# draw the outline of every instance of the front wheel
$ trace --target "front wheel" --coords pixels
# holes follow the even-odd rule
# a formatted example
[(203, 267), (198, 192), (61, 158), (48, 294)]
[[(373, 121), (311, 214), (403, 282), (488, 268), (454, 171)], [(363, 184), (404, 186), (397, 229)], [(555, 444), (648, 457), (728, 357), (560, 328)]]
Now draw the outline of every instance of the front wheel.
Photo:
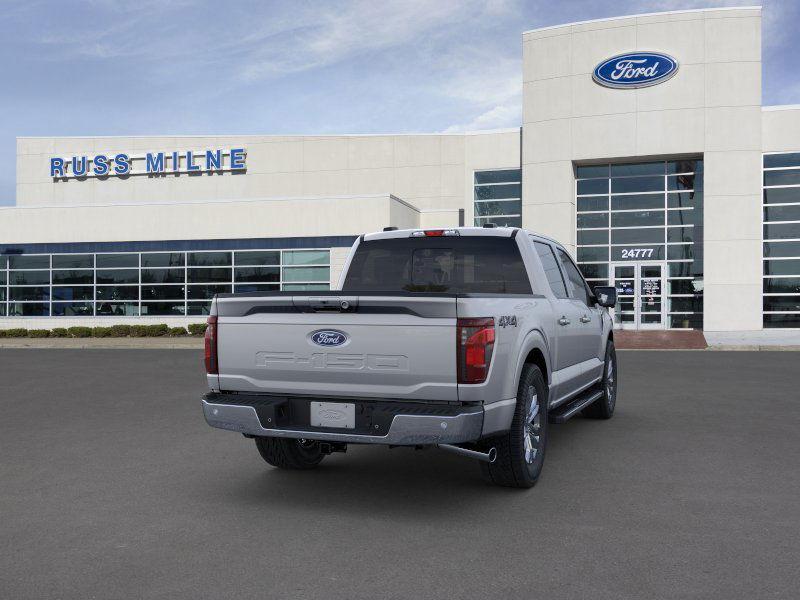
[(306, 470), (316, 468), (324, 457), (318, 442), (312, 440), (276, 438), (272, 437), (256, 437), (255, 442), (261, 457), (270, 465), (278, 468), (290, 470)]
[(601, 383), (603, 395), (584, 410), (583, 411), (584, 416), (591, 418), (604, 419), (610, 419), (613, 415), (616, 403), (618, 374), (617, 359), (613, 341), (609, 340), (607, 344), (603, 372), (603, 377)]
[(480, 463), (484, 476), (495, 484), (508, 487), (529, 488), (536, 484), (542, 471), (546, 445), (548, 421), (547, 415), (548, 389), (542, 372), (536, 365), (526, 364), (523, 369), (518, 389), (516, 408), (510, 430), (506, 433), (486, 441), (486, 445), (494, 445), (497, 451), (496, 461), (492, 463)]

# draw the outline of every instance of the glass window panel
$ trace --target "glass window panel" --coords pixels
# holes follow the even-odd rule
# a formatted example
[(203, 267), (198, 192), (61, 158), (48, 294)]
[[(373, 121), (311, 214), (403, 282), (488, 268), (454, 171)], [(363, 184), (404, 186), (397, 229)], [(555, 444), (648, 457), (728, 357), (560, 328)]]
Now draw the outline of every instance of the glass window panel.
[(234, 286), (234, 293), (269, 292), (280, 291), (280, 285), (276, 284), (238, 284)]
[(231, 264), (231, 252), (190, 252), (188, 255), (188, 264), (191, 266), (227, 266)]
[(8, 264), (8, 260), (7, 256), (1, 255), (0, 256), (0, 270), (4, 270), (6, 269)]
[(113, 269), (111, 270), (96, 270), (96, 281), (98, 284), (133, 283), (139, 283), (139, 269)]
[(608, 213), (593, 213), (591, 214), (581, 214), (577, 215), (577, 228), (591, 228), (608, 227), (609, 221)]
[(679, 160), (677, 161), (671, 161), (667, 162), (667, 173), (670, 174), (684, 173), (701, 172), (703, 171), (703, 160)]
[(764, 208), (764, 217), (765, 221), (800, 221), (800, 204), (793, 206), (768, 206)]
[(673, 175), (667, 176), (667, 189), (671, 191), (674, 190), (702, 190), (702, 176), (691, 174), (684, 174), (682, 175)]
[(134, 253), (135, 254), (96, 254), (96, 268), (116, 268), (139, 267), (139, 255)]
[(187, 315), (209, 315), (210, 311), (211, 303), (209, 302), (189, 302), (187, 305)]
[(693, 271), (693, 262), (677, 262), (673, 263), (668, 263), (668, 275), (672, 277), (689, 276), (696, 275)]
[(289, 282), (308, 281), (328, 281), (330, 277), (330, 271), (328, 267), (295, 267), (291, 268), (283, 268), (283, 281)]
[(238, 267), (234, 269), (234, 277), (236, 282), (280, 282), (280, 267)]
[(609, 167), (606, 163), (602, 165), (592, 165), (578, 166), (576, 169), (576, 179), (588, 178), (609, 177)]
[(800, 187), (795, 187), (791, 188), (763, 189), (764, 203), (767, 204), (794, 203), (800, 203)]
[[(556, 257), (551, 247), (547, 244), (540, 242), (534, 242), (535, 249), (540, 258), (550, 288), (556, 298), (564, 299), (568, 297), (566, 285), (560, 269), (558, 265)], [(579, 255), (581, 249), (578, 249)]]
[(581, 245), (587, 245), (608, 244), (609, 234), (608, 230), (579, 230), (577, 233), (577, 243)]
[(50, 271), (11, 271), (9, 274), (9, 285), (33, 285), (50, 284)]
[(763, 311), (790, 311), (800, 313), (800, 296), (765, 296), (763, 299)]
[(185, 287), (182, 285), (146, 285), (141, 286), (141, 297), (142, 301), (159, 300), (183, 299), (185, 294), (184, 291)]
[(644, 260), (663, 260), (664, 256), (664, 245), (640, 244), (633, 246), (613, 246), (611, 252), (611, 258), (613, 261)]
[(612, 227), (638, 227), (659, 225), (663, 226), (665, 222), (665, 210), (652, 210), (650, 211), (622, 212), (613, 212), (611, 218), (611, 223)]
[(703, 199), (703, 193), (698, 191), (692, 192), (673, 192), (667, 194), (667, 204), (668, 208), (697, 208), (702, 207)]
[(256, 265), (280, 265), (280, 251), (241, 251), (235, 253), (234, 261), (237, 266)]
[(6, 273), (4, 270), (2, 271), (0, 271), (0, 286), (5, 285), (7, 280)]
[(505, 185), (481, 186), (477, 186), (474, 188), (475, 200), (507, 199), (508, 198), (521, 198), (521, 184), (503, 184)]
[(232, 286), (229, 284), (218, 284), (216, 285), (192, 285), (188, 286), (187, 298), (190, 300), (201, 300), (212, 299), (217, 294), (230, 293)]
[(134, 302), (112, 302), (104, 301), (96, 303), (96, 315), (101, 316), (139, 316), (139, 310), (138, 303)]
[(8, 312), (9, 316), (49, 316), (49, 303), (29, 303), (17, 302), (17, 303), (8, 303)]
[(692, 298), (684, 297), (670, 297), (668, 303), (668, 312), (702, 312), (703, 308), (703, 300), (701, 296), (697, 296)]
[(763, 233), (764, 239), (800, 239), (800, 223), (791, 223), (789, 224), (767, 224), (763, 226)]
[(185, 306), (183, 302), (176, 302), (142, 302), (140, 311), (142, 316), (183, 316), (185, 313)]
[(640, 243), (645, 244), (663, 242), (665, 237), (663, 228), (654, 228), (650, 229), (612, 229), (611, 236), (611, 244), (636, 244)]
[(521, 215), (521, 200), (512, 200), (508, 201), (475, 202), (475, 216), (510, 215)]
[(73, 255), (52, 255), (52, 269), (90, 269), (94, 267), (94, 256), (90, 254), (80, 255), (77, 254)]
[(764, 186), (787, 185), (796, 185), (800, 184), (800, 169), (793, 169), (791, 170), (765, 171), (764, 174)]
[(694, 257), (692, 245), (686, 244), (688, 245), (671, 245), (667, 247), (667, 259), (671, 260), (690, 259)]
[(329, 262), (329, 251), (325, 250), (305, 250), (301, 251), (285, 251), (283, 254), (283, 262), (284, 266), (291, 265), (327, 265)]
[(139, 296), (139, 290), (138, 286), (97, 286), (96, 291), (96, 300), (103, 300), (111, 301), (115, 300), (138, 300)]
[(671, 227), (667, 229), (667, 241), (670, 243), (693, 242), (694, 240), (695, 231), (693, 227)]
[(800, 328), (800, 313), (798, 314), (766, 314), (763, 316), (764, 328)]
[(94, 270), (69, 270), (67, 271), (52, 271), (52, 284), (92, 284), (94, 281)]
[(504, 182), (517, 182), (521, 181), (521, 170), (517, 169), (510, 169), (506, 170), (475, 171), (475, 184), (501, 183)]
[(694, 294), (701, 293), (703, 289), (703, 279), (670, 279), (668, 282), (668, 293), (676, 295), (685, 294)]
[(665, 164), (662, 160), (657, 162), (618, 164), (611, 164), (611, 177), (640, 175), (664, 175), (665, 171)]
[(800, 293), (800, 277), (783, 277), (781, 278), (765, 278), (763, 281), (763, 291), (766, 293), (782, 293), (787, 294)]
[[(608, 264), (580, 264), (579, 267), (582, 273), (586, 279), (606, 279), (608, 276)], [(594, 285), (597, 285), (596, 281)]]
[(6, 300), (6, 288), (4, 287), (0, 287), (0, 302), (2, 302)]
[(79, 316), (93, 316), (93, 302), (54, 302), (52, 305), (52, 316), (59, 316), (76, 317)]
[(82, 300), (93, 301), (94, 288), (91, 286), (54, 286), (52, 289), (52, 299), (55, 301), (59, 300), (63, 301)]
[(702, 216), (702, 212), (700, 210), (690, 209), (684, 209), (682, 210), (671, 210), (667, 212), (667, 221), (668, 225), (691, 225), (698, 224)]
[(50, 296), (50, 287), (9, 287), (9, 299), (13, 301), (36, 301), (49, 300)]
[(6, 308), (7, 308), (5, 304), (0, 304), (0, 316), (6, 316)]
[(285, 284), (283, 287), (284, 291), (320, 291), (329, 289), (329, 284)]
[(579, 262), (607, 262), (609, 259), (609, 251), (607, 247), (581, 247), (577, 249), (577, 258)]
[(521, 217), (518, 216), (512, 217), (490, 216), (492, 217), (481, 217), (475, 218), (475, 226), (481, 226), (486, 223), (493, 223), (500, 227), (521, 227)]
[(764, 256), (769, 258), (772, 257), (800, 257), (800, 241), (789, 241), (787, 242), (765, 242), (763, 245)]
[(685, 329), (702, 329), (703, 325), (703, 318), (702, 314), (684, 314), (680, 315), (669, 315), (668, 320), (668, 325), (670, 328)]
[(639, 192), (664, 191), (664, 178), (659, 176), (648, 176), (644, 177), (611, 178), (611, 193), (630, 193)]
[(174, 268), (170, 269), (142, 269), (141, 273), (142, 283), (183, 283), (185, 279), (186, 275), (183, 268)]
[(604, 197), (582, 197), (577, 198), (577, 212), (589, 211), (608, 210), (609, 203), (607, 195)]
[(50, 255), (14, 255), (9, 257), (9, 269), (50, 269)]
[(230, 282), (232, 275), (232, 268), (188, 268), (188, 283), (205, 283)]
[(763, 267), (765, 275), (800, 275), (800, 259), (793, 260), (773, 260), (763, 261), (764, 267)]
[(764, 156), (764, 167), (766, 168), (787, 167), (800, 166), (800, 153), (784, 153), (780, 154), (772, 154)]
[(185, 265), (185, 255), (181, 252), (177, 252), (175, 253), (145, 253), (141, 254), (141, 267), (181, 267)]
[(611, 210), (634, 210), (655, 209), (664, 208), (665, 201), (663, 194), (642, 194), (626, 196), (611, 196)]
[(596, 179), (592, 180), (581, 180), (577, 181), (577, 195), (602, 194), (608, 194), (609, 187), (608, 186), (608, 179)]

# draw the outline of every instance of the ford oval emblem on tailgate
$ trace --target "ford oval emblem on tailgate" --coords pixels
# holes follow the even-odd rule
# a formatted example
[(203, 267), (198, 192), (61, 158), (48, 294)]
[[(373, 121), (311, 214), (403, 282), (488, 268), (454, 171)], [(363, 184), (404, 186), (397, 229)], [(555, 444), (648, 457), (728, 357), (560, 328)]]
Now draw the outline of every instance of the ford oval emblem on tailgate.
[(320, 346), (329, 347), (341, 346), (347, 342), (348, 336), (344, 332), (336, 330), (319, 330), (311, 333), (310, 340), (315, 344)]

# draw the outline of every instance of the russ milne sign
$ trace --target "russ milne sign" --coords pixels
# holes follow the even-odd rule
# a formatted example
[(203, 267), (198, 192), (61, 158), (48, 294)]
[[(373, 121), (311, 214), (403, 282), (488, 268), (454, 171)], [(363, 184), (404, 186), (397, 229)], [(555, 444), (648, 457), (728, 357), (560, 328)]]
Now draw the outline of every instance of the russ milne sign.
[[(229, 150), (214, 149), (197, 152), (193, 151), (149, 152), (142, 155), (130, 155), (126, 153), (118, 153), (113, 155), (99, 154), (92, 156), (51, 157), (50, 162), (50, 176), (55, 179), (61, 179), (101, 177), (116, 177), (132, 175), (147, 175), (236, 171), (246, 171), (246, 150), (242, 148), (233, 148)], [(133, 168), (136, 163), (139, 167)]]
[(678, 62), (668, 55), (654, 52), (635, 52), (614, 56), (597, 65), (593, 73), (594, 81), (602, 86), (621, 89), (626, 88), (639, 88), (655, 85), (663, 82), (675, 75), (678, 69)]

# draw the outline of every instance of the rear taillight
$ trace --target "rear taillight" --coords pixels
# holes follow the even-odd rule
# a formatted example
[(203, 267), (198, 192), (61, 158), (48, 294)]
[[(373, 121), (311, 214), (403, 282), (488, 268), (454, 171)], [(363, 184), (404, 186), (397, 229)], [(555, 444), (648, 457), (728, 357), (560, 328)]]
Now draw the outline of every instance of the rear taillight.
[(486, 380), (490, 367), (495, 339), (494, 318), (458, 318), (457, 323), (457, 363), (458, 384), (471, 384), (482, 383)]
[(204, 338), (205, 344), (205, 366), (207, 374), (218, 374), (217, 339), (217, 316), (209, 316), (207, 320), (207, 325)]

